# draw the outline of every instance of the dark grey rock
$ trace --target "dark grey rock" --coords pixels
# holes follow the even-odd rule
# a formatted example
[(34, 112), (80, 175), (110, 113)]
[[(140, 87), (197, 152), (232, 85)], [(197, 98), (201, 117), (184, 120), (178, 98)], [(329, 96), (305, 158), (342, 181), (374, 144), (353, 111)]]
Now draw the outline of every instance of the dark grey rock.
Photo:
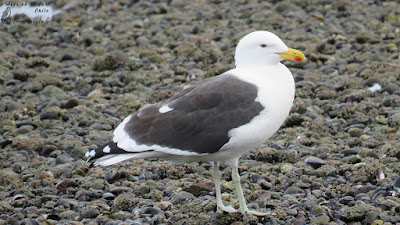
[(357, 149), (351, 148), (353, 149), (345, 149), (340, 152), (342, 154), (344, 154), (344, 156), (354, 155), (358, 154), (359, 150)]
[(319, 158), (315, 157), (309, 157), (303, 162), (307, 165), (310, 166), (315, 169), (317, 169), (326, 163), (325, 162), (325, 161)]
[(195, 198), (193, 194), (183, 191), (179, 192), (177, 192), (173, 194), (171, 200), (170, 200), (172, 204), (183, 204), (184, 202), (188, 202), (194, 199)]
[(90, 208), (86, 210), (81, 213), (78, 219), (79, 220), (81, 220), (85, 218), (96, 218), (100, 213), (100, 211), (98, 209), (94, 208)]

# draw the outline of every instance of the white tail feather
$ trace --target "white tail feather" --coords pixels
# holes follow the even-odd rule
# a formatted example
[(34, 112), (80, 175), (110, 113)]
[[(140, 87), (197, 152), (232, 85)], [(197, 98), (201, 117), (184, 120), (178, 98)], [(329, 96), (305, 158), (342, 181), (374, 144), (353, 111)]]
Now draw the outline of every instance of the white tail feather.
[(154, 157), (159, 157), (165, 154), (158, 152), (144, 152), (142, 153), (136, 153), (118, 154), (114, 154), (106, 155), (95, 160), (94, 165), (108, 166), (111, 165), (124, 161), (134, 159), (140, 159)]

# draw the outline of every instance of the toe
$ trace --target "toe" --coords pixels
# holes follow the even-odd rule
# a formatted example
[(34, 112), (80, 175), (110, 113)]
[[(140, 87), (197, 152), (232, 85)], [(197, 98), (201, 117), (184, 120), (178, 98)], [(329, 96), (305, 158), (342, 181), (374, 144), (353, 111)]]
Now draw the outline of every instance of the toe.
[(246, 210), (245, 212), (256, 216), (261, 217), (259, 216), (263, 217), (269, 214), (270, 213), (263, 212), (259, 212), (251, 210)]
[(220, 210), (224, 212), (233, 213), (237, 212), (238, 210), (235, 209), (231, 206), (222, 206), (224, 207), (219, 207)]

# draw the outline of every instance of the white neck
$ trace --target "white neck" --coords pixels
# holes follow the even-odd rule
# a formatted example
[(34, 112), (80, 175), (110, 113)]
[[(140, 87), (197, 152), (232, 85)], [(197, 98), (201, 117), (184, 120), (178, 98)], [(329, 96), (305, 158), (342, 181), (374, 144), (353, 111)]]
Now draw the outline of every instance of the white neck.
[[(231, 70), (231, 74), (233, 74), (239, 78), (245, 81), (253, 84), (258, 87), (259, 97), (260, 97), (259, 101), (269, 105), (272, 104), (268, 109), (275, 108), (280, 108), (284, 112), (289, 113), (292, 104), (294, 99), (295, 89), (295, 85), (293, 77), (291, 73), (284, 64), (279, 63), (272, 66), (272, 65), (266, 66), (268, 65), (259, 66), (250, 68), (245, 66), (240, 66), (235, 69)], [(284, 107), (282, 108), (282, 103)]]
[(280, 64), (281, 58), (280, 56), (276, 54), (272, 54), (267, 56), (263, 55), (260, 55), (260, 57), (248, 57), (247, 58), (245, 54), (236, 54), (235, 57), (235, 64), (236, 68), (241, 67), (257, 67), (270, 66), (278, 64)]

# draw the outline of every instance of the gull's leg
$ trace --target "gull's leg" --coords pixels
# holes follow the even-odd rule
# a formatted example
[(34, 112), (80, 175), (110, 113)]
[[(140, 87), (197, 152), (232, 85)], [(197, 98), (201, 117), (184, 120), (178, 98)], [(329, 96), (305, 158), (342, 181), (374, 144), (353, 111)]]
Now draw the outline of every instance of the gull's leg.
[(215, 185), (216, 194), (217, 206), (218, 209), (226, 212), (231, 213), (237, 212), (238, 211), (231, 206), (224, 206), (223, 202), (222, 201), (221, 195), (220, 178), (221, 177), (219, 169), (219, 163), (217, 162), (212, 162), (213, 170), (213, 177)]
[(246, 201), (244, 197), (240, 182), (240, 177), (238, 171), (238, 159), (235, 159), (237, 160), (230, 163), (229, 164), (231, 165), (232, 169), (232, 180), (234, 183), (234, 184), (237, 194), (240, 206), (240, 210), (242, 213), (243, 214), (248, 213), (252, 214), (256, 216), (264, 216), (268, 214), (266, 213), (258, 212), (250, 210), (247, 208)]

